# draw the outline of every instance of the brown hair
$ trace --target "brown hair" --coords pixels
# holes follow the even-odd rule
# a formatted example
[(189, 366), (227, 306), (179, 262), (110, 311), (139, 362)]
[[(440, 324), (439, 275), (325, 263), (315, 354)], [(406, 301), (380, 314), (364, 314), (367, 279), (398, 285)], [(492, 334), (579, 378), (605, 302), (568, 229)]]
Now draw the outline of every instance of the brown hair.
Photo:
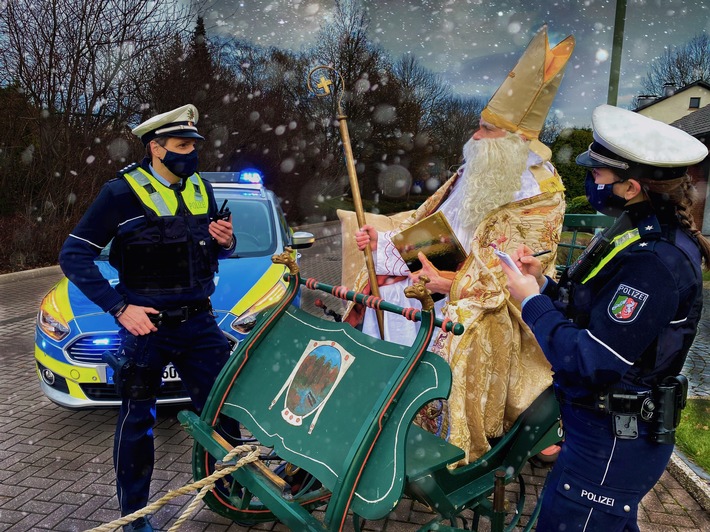
[(150, 147), (150, 142), (154, 141), (158, 144), (163, 147), (165, 147), (166, 143), (167, 143), (168, 137), (156, 137), (152, 139), (145, 145), (146, 153), (146, 157), (147, 157), (152, 160), (152, 151)]
[(710, 242), (696, 226), (692, 212), (692, 207), (697, 197), (697, 191), (688, 173), (675, 179), (659, 180), (640, 178), (634, 178), (640, 183), (644, 190), (650, 193), (652, 204), (660, 201), (675, 206), (676, 216), (682, 228), (691, 235), (695, 237), (700, 247), (704, 270), (710, 270)]

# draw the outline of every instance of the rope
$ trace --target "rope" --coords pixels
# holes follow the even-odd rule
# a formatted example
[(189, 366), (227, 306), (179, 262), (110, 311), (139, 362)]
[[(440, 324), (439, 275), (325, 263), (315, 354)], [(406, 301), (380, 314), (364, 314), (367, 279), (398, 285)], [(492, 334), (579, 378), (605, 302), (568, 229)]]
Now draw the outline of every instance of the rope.
[(239, 459), (236, 464), (225, 467), (202, 479), (169, 492), (158, 500), (151, 504), (131, 514), (84, 532), (111, 532), (124, 525), (131, 523), (137, 519), (152, 514), (171, 500), (180, 496), (191, 493), (195, 490), (200, 490), (191, 503), (168, 531), (174, 532), (192, 515), (205, 495), (215, 487), (215, 482), (228, 475), (243, 466), (259, 459), (259, 447), (252, 445), (242, 445), (234, 448), (223, 458), (222, 462), (229, 462), (237, 455), (249, 451), (247, 455)]

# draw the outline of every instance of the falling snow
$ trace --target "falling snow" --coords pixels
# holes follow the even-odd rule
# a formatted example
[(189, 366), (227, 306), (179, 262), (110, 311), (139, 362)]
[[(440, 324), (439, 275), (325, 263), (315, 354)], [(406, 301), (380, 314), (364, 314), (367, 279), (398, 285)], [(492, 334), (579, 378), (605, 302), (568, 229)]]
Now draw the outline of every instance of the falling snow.
[[(551, 44), (555, 44), (570, 34), (574, 34), (577, 45), (554, 106), (563, 121), (575, 125), (589, 125), (591, 109), (606, 102), (616, 2), (612, 0), (562, 0), (552, 3), (545, 0), (514, 0), (507, 2), (413, 0), (407, 3), (397, 0), (360, 0), (371, 20), (369, 36), (394, 58), (406, 53), (414, 53), (424, 66), (437, 73), (460, 95), (489, 97), (512, 67), (536, 30), (547, 23)], [(622, 55), (618, 105), (625, 106), (641, 91), (641, 83), (652, 61), (670, 46), (681, 45), (698, 33), (710, 31), (710, 6), (702, 0), (627, 0), (624, 43)], [(206, 18), (209, 31), (230, 35), (262, 45), (301, 50), (313, 45), (318, 28), (333, 17), (334, 4), (333, 0), (217, 0), (212, 3)], [(367, 90), (367, 80), (362, 80), (357, 89)]]

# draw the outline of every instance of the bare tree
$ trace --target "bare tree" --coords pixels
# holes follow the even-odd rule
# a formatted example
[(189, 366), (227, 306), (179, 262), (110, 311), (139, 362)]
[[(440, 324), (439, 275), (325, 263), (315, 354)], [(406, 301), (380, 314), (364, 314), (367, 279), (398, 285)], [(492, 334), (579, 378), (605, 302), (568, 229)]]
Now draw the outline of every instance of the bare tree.
[[(392, 129), (392, 124), (372, 121), (372, 107), (382, 103), (379, 89), (381, 77), (386, 71), (382, 51), (369, 40), (367, 33), (370, 22), (365, 11), (359, 3), (353, 0), (335, 0), (335, 15), (332, 21), (322, 27), (311, 55), (314, 64), (329, 65), (337, 70), (346, 86), (343, 93), (340, 78), (333, 79), (335, 94), (343, 94), (344, 110), (347, 115), (354, 157), (357, 161), (357, 167), (363, 198), (367, 198), (376, 192), (376, 180), (377, 170), (372, 161), (381, 159), (381, 153), (375, 153), (375, 149), (379, 149), (386, 134), (385, 129)], [(336, 98), (321, 98), (313, 103), (313, 123), (323, 134), (319, 136), (324, 142), (320, 149), (323, 153), (330, 154), (342, 153), (339, 136), (333, 121), (338, 114)], [(342, 193), (343, 178), (346, 174), (342, 156), (333, 159), (337, 166), (329, 167), (321, 174), (323, 182), (321, 188), (332, 191), (334, 196)]]
[(482, 98), (476, 97), (450, 97), (444, 103), (443, 108), (434, 125), (434, 134), (438, 142), (436, 152), (440, 159), (440, 166), (445, 174), (450, 174), (452, 169), (457, 165), (461, 163), (463, 158), (462, 151), (463, 146), (478, 126), (480, 115), (487, 101)]
[[(14, 118), (25, 121), (33, 133), (29, 145), (19, 150), (0, 152), (0, 158), (13, 157), (10, 174), (0, 178), (22, 184), (15, 204), (10, 206), (9, 213), (19, 217), (12, 226), (26, 230), (33, 238), (18, 233), (18, 240), (24, 260), (33, 255), (35, 263), (45, 260), (36, 255), (44, 250), (51, 256), (99, 187), (113, 172), (105, 170), (111, 160), (115, 168), (131, 149), (122, 137), (125, 124), (137, 116), (142, 102), (136, 100), (133, 81), (143, 79), (150, 70), (147, 51), (154, 47), (169, 47), (173, 35), (185, 29), (189, 21), (189, 9), (179, 0), (15, 0), (4, 3), (0, 13), (0, 87), (16, 87), (28, 103), (23, 114)], [(0, 147), (13, 142), (0, 131)]]
[[(451, 96), (451, 90), (442, 80), (439, 76), (426, 68), (411, 54), (403, 54), (393, 65), (392, 72), (401, 90), (400, 99), (402, 105), (409, 105), (417, 114), (411, 117), (411, 123), (417, 127), (430, 128), (438, 115), (442, 112), (444, 104)], [(419, 131), (413, 131), (415, 135)]]
[(547, 117), (540, 132), (539, 137), (540, 142), (545, 143), (548, 147), (552, 145), (563, 130), (562, 124), (561, 124), (557, 115), (553, 113)]
[(16, 0), (8, 3), (0, 15), (0, 31), (5, 45), (0, 49), (0, 79), (2, 83), (16, 82), (37, 106), (62, 115), (64, 124), (87, 126), (86, 119), (90, 116), (93, 124), (100, 128), (130, 116), (136, 110), (126, 87), (130, 80), (143, 77), (146, 65), (143, 59), (149, 49), (169, 45), (174, 34), (188, 28), (189, 12), (179, 0), (46, 0), (42, 2), (31, 0)]
[(427, 179), (436, 165), (432, 160), (432, 155), (438, 142), (435, 136), (434, 126), (448, 109), (448, 104), (452, 95), (450, 87), (444, 83), (440, 77), (424, 67), (412, 54), (403, 54), (392, 66), (392, 77), (389, 89), (396, 91), (395, 97), (397, 114), (395, 122), (405, 140), (399, 142), (399, 153), (405, 152), (407, 157), (400, 157), (400, 161), (405, 162), (415, 182)]
[(672, 84), (679, 88), (699, 80), (710, 82), (710, 36), (704, 32), (695, 36), (687, 42), (676, 47), (667, 48), (662, 55), (653, 61), (646, 76), (642, 82), (643, 94), (662, 96), (664, 84)]
[[(48, 0), (40, 3), (30, 0), (16, 0), (8, 3), (0, 15), (0, 33), (4, 46), (0, 47), (0, 84), (13, 83), (25, 94), (32, 105), (42, 113), (35, 119), (39, 138), (27, 177), (29, 197), (45, 197), (48, 185), (56, 194), (57, 188), (48, 181), (55, 175), (61, 176), (70, 187), (73, 177), (82, 173), (82, 167), (95, 140), (107, 132), (120, 130), (141, 107), (131, 90), (134, 80), (145, 79), (147, 52), (152, 47), (167, 46), (175, 33), (187, 23), (188, 11), (176, 0)], [(96, 161), (96, 154), (89, 160)]]

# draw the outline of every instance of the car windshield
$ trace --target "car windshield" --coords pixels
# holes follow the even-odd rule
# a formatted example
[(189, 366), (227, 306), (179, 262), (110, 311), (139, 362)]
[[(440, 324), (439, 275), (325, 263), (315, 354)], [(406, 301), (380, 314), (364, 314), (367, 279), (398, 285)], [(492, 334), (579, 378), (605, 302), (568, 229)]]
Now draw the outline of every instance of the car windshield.
[(232, 257), (243, 257), (271, 255), (276, 252), (277, 242), (273, 208), (269, 201), (259, 198), (251, 198), (247, 195), (226, 191), (215, 190), (216, 203), (220, 208), (226, 198), (232, 217), (233, 231), (237, 240), (236, 248)]

